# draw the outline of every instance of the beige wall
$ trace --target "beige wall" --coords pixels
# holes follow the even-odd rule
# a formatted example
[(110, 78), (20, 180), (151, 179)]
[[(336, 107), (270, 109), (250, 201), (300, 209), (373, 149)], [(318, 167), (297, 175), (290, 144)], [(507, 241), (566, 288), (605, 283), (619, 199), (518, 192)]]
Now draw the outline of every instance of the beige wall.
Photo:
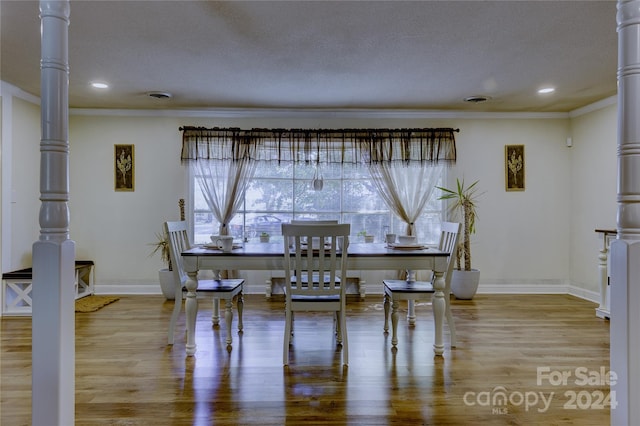
[(31, 266), (31, 246), (39, 237), (39, 223), (38, 219), (40, 206), (39, 198), (40, 194), (39, 180), (40, 170), (40, 160), (39, 147), (41, 138), (40, 123), (40, 110), (39, 106), (14, 97), (12, 101), (12, 123), (11, 127), (12, 139), (11, 178), (9, 194), (2, 194), (3, 198), (7, 197), (10, 204), (11, 224), (10, 228), (11, 242), (11, 269), (18, 269)]
[(616, 229), (617, 159), (617, 105), (612, 105), (574, 118), (572, 124), (573, 145), (570, 149), (571, 189), (567, 196), (570, 200), (572, 211), (570, 227), (571, 278), (574, 285), (598, 293), (598, 259), (599, 251), (602, 247), (602, 236), (594, 232), (595, 229)]
[[(476, 118), (420, 119), (361, 118), (202, 118), (171, 116), (154, 116), (150, 113), (72, 114), (70, 120), (71, 237), (76, 243), (77, 257), (96, 261), (98, 291), (158, 292), (157, 270), (162, 266), (158, 256), (150, 257), (151, 246), (164, 221), (178, 218), (178, 199), (187, 197), (186, 172), (179, 160), (181, 137), (178, 127), (186, 125), (256, 127), (298, 127), (321, 128), (362, 127), (453, 127), (462, 130), (457, 134), (458, 164), (448, 171), (451, 184), (458, 177), (477, 181), (484, 192), (479, 202), (478, 232), (473, 238), (473, 266), (481, 270), (481, 292), (527, 291), (532, 292), (566, 291), (570, 283), (585, 289), (583, 296), (595, 298), (597, 289), (597, 242), (593, 228), (608, 225), (611, 206), (605, 206), (591, 188), (608, 193), (607, 198), (615, 199), (615, 190), (609, 183), (615, 179), (615, 168), (599, 171), (600, 177), (594, 176), (594, 167), (605, 157), (615, 157), (615, 149), (598, 142), (605, 139), (615, 144), (615, 112), (610, 109), (572, 118)], [(21, 201), (15, 208), (19, 221), (36, 223), (38, 206), (37, 169), (37, 148), (22, 146), (15, 154), (29, 164), (27, 176), (14, 182)], [(114, 192), (113, 144), (135, 144), (136, 167), (135, 192)], [(524, 144), (526, 157), (526, 190), (522, 192), (505, 192), (504, 148), (505, 144)], [(39, 123), (35, 108), (22, 105), (12, 111), (19, 128), (14, 133), (15, 144), (23, 144), (25, 139), (39, 141)], [(20, 222), (14, 237), (21, 240), (12, 253), (14, 264), (30, 257), (30, 245), (38, 234)], [(251, 290), (262, 292), (264, 281), (252, 275)], [(573, 136), (574, 147), (566, 148), (566, 138)], [(370, 289), (375, 289), (376, 281), (368, 279)], [(587, 185), (576, 184), (584, 180), (594, 180)]]
[[(568, 122), (563, 119), (528, 119), (512, 120), (484, 119), (459, 122), (461, 131), (459, 150), (459, 161), (456, 167), (456, 175), (464, 175), (466, 179), (480, 179), (480, 185), (487, 192), (481, 197), (479, 214), (478, 231), (472, 243), (476, 267), (481, 270), (481, 282), (487, 285), (492, 284), (491, 291), (502, 291), (501, 286), (529, 286), (533, 284), (555, 286), (569, 279), (568, 259), (569, 243), (567, 231), (571, 205), (566, 202), (565, 195), (568, 189), (569, 170), (566, 166), (569, 160), (569, 153), (564, 142), (568, 134)], [(505, 191), (505, 160), (504, 147), (508, 144), (521, 144), (525, 146), (525, 191)]]
[[(70, 206), (72, 218), (70, 228), (71, 236), (76, 242), (77, 257), (94, 260), (99, 279), (102, 284), (149, 284), (157, 282), (157, 271), (161, 265), (158, 257), (149, 257), (156, 233), (161, 232), (163, 221), (179, 219), (178, 199), (186, 198), (184, 170), (179, 161), (180, 143), (179, 122), (174, 119), (139, 117), (91, 117), (81, 116), (70, 118), (70, 184), (71, 197)], [(135, 144), (135, 192), (114, 192), (114, 144)]]

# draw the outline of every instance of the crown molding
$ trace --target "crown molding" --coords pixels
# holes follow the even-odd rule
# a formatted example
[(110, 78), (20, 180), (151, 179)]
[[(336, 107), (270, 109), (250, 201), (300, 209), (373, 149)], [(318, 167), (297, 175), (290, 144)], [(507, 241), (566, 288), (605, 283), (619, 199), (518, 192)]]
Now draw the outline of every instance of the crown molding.
[[(90, 108), (69, 108), (70, 115), (83, 116), (120, 116), (163, 117), (220, 118), (345, 118), (428, 119), (559, 119), (574, 118), (612, 105), (617, 103), (617, 94), (581, 108), (567, 112), (489, 112), (438, 110), (402, 110), (368, 109), (300, 109), (236, 108), (186, 109), (112, 109)], [(40, 98), (4, 81), (0, 81), (0, 96), (7, 95), (13, 96), (40, 106)]]
[(427, 110), (392, 110), (370, 109), (273, 109), (239, 108), (219, 108), (192, 110), (175, 109), (171, 110), (119, 109), (101, 109), (71, 108), (69, 114), (79, 116), (126, 116), (165, 117), (216, 118), (333, 118), (420, 119), (554, 119), (565, 119), (569, 117), (569, 113), (563, 112), (483, 112), (461, 111)]
[(4, 81), (0, 81), (0, 96), (4, 97), (7, 95), (18, 98), (37, 105), (40, 105), (40, 99), (39, 97), (26, 92), (19, 88)]
[(612, 96), (593, 103), (581, 108), (579, 108), (570, 112), (569, 115), (570, 118), (574, 118), (596, 111), (610, 106), (616, 104), (618, 99), (617, 95)]

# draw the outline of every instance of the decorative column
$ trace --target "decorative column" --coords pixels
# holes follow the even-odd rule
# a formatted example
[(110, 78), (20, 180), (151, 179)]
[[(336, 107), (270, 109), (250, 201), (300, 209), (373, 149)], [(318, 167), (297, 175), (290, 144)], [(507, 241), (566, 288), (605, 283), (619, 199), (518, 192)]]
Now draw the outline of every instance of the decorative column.
[(614, 238), (616, 234), (616, 230), (602, 229), (596, 229), (595, 232), (602, 234), (603, 244), (598, 256), (599, 283), (600, 291), (600, 304), (598, 308), (596, 308), (596, 316), (605, 319), (610, 319), (610, 305), (609, 282), (608, 260), (609, 246), (612, 238)]
[(640, 0), (619, 0), (617, 6), (618, 54), (618, 150), (617, 239), (611, 243), (610, 252), (611, 276), (611, 318), (610, 331), (611, 371), (617, 376), (615, 382), (611, 384), (611, 425), (640, 425), (640, 341), (640, 175), (640, 128), (638, 120), (640, 116)]
[(68, 89), (68, 31), (70, 8), (68, 0), (56, 1), (41, 1), (40, 2), (41, 34), (41, 117), (40, 178), (41, 206), (39, 215), (40, 237), (33, 245), (32, 370), (32, 425), (73, 425), (75, 421), (75, 317), (74, 306), (75, 300), (74, 281), (75, 243), (69, 239), (69, 217), (68, 202), (69, 196)]

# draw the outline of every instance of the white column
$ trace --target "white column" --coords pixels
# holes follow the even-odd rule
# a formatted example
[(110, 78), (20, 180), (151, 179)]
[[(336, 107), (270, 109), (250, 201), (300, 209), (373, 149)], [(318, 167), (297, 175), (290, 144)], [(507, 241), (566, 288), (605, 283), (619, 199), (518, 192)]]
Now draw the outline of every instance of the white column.
[[(11, 269), (12, 214), (11, 203), (13, 200), (13, 196), (11, 184), (12, 168), (12, 153), (13, 127), (12, 123), (13, 111), (13, 94), (10, 95), (8, 90), (0, 88), (2, 95), (1, 103), (2, 103), (1, 119), (2, 121), (0, 153), (0, 177), (1, 185), (0, 192), (1, 196), (0, 215), (0, 234), (1, 238), (0, 249), (0, 258), (2, 271), (10, 271)], [(2, 81), (0, 85), (7, 86)], [(0, 295), (0, 303), (2, 302)]]
[(611, 240), (611, 235), (615, 235), (617, 231), (609, 230), (596, 229), (596, 232), (602, 234), (603, 244), (598, 256), (599, 262), (598, 261), (600, 296), (600, 304), (598, 308), (596, 308), (596, 317), (603, 318), (610, 319), (610, 306), (609, 283), (609, 274), (608, 259), (609, 247)]
[(618, 184), (617, 239), (612, 242), (610, 249), (611, 273), (611, 325), (611, 369), (617, 376), (617, 382), (611, 386), (612, 400), (617, 402), (617, 407), (611, 409), (611, 425), (640, 425), (640, 341), (640, 174), (640, 103), (640, 0), (619, 0), (617, 6), (618, 44)]
[(74, 425), (75, 366), (74, 277), (75, 243), (69, 239), (69, 220), (68, 201), (69, 197), (68, 168), (69, 153), (68, 132), (68, 45), (69, 1), (40, 1), (41, 32), (41, 117), (40, 178), (41, 206), (39, 215), (40, 237), (33, 245), (32, 374), (32, 425)]

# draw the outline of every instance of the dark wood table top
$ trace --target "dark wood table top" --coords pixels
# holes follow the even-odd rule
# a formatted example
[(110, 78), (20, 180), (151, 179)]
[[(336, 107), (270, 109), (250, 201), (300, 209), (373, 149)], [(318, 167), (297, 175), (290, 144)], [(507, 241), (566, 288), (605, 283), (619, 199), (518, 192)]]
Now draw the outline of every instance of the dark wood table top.
[[(196, 246), (182, 253), (183, 256), (254, 256), (258, 257), (271, 256), (282, 256), (284, 252), (283, 244), (281, 243), (244, 243), (242, 247), (234, 249), (230, 252), (225, 253), (218, 249), (201, 246)], [(419, 249), (392, 248), (383, 243), (350, 243), (348, 253), (350, 257), (367, 257), (392, 256), (397, 257), (422, 255), (448, 256), (448, 252), (443, 252), (433, 247), (427, 247)]]

